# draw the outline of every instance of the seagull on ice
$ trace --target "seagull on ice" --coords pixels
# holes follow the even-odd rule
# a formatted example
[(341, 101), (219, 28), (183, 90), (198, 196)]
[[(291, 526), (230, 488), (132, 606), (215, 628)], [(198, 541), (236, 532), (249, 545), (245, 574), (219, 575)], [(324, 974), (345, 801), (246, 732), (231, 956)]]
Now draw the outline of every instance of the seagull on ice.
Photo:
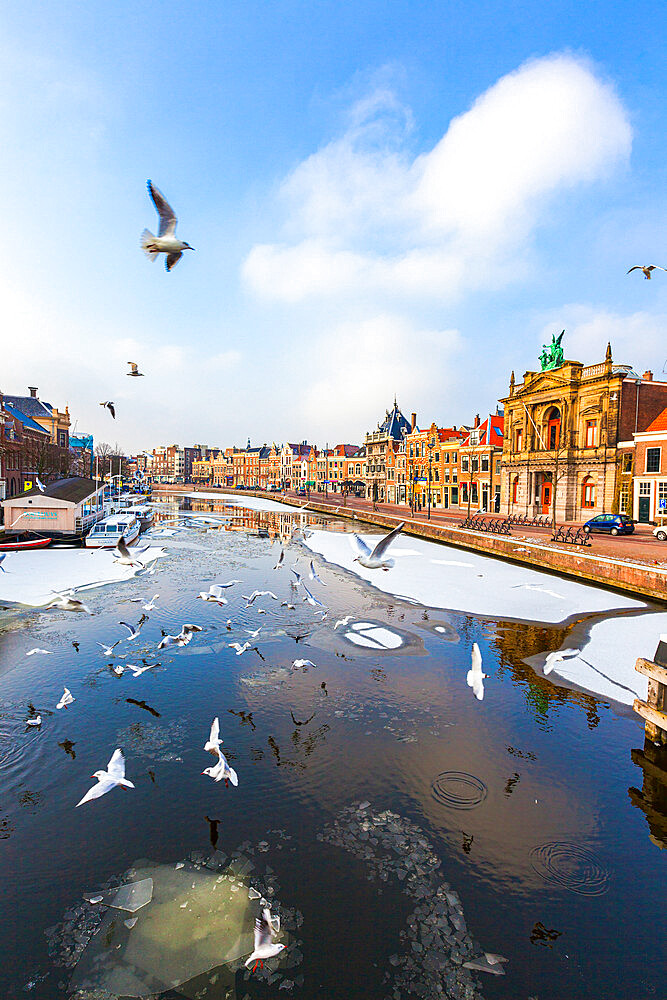
[(280, 928), (279, 917), (272, 918), (270, 911), (266, 906), (262, 911), (262, 915), (255, 920), (254, 937), (254, 950), (245, 962), (247, 969), (254, 963), (252, 971), (255, 971), (258, 963), (263, 969), (263, 961), (277, 955), (285, 949), (285, 945), (273, 943), (273, 935), (279, 932)]
[(554, 668), (555, 664), (568, 658), (574, 657), (580, 653), (580, 649), (569, 648), (551, 652), (547, 654), (543, 668), (543, 672), (544, 676), (548, 676)]
[(137, 626), (132, 626), (124, 622), (120, 622), (117, 624), (121, 625), (127, 629), (129, 634), (125, 638), (127, 642), (132, 641), (138, 638), (140, 634), (141, 628), (141, 623), (137, 624)]
[(86, 802), (102, 796), (117, 786), (128, 788), (134, 788), (133, 783), (125, 778), (125, 760), (120, 747), (114, 751), (106, 770), (98, 770), (91, 776), (97, 779), (97, 784), (90, 789), (77, 804), (77, 807)]
[(56, 607), (61, 610), (76, 612), (84, 612), (92, 616), (92, 612), (87, 606), (77, 599), (72, 596), (71, 592), (67, 593), (60, 593), (52, 591), (60, 599), (51, 603), (49, 607)]
[(156, 607), (155, 602), (159, 596), (159, 594), (155, 594), (147, 604), (142, 605), (143, 611), (151, 611)]
[(105, 401), (98, 404), (108, 409), (113, 419), (115, 419), (115, 405), (113, 401)]
[(39, 727), (42, 723), (41, 716), (37, 715), (36, 717), (27, 719), (25, 723), (28, 726), (35, 727)]
[(349, 615), (337, 621), (333, 627), (333, 630), (335, 630), (340, 626), (347, 626), (352, 619), (352, 615)]
[(64, 692), (59, 702), (57, 703), (56, 708), (58, 710), (63, 708), (67, 709), (68, 706), (74, 702), (74, 698), (69, 690), (65, 686)]
[(651, 272), (656, 269), (666, 271), (667, 269), (657, 265), (649, 265), (645, 266), (639, 265), (635, 265), (628, 270), (627, 275), (633, 271), (638, 269), (642, 271), (646, 280), (650, 280), (652, 276)]
[(223, 741), (220, 738), (219, 733), (220, 729), (219, 724), (219, 718), (215, 717), (211, 726), (209, 738), (204, 747), (204, 751), (217, 755), (220, 747)]
[(472, 665), (467, 674), (467, 685), (473, 689), (473, 692), (478, 700), (482, 700), (484, 696), (484, 687), (483, 680), (489, 676), (482, 672), (482, 657), (477, 643), (473, 643), (472, 650)]
[(304, 584), (302, 584), (305, 595), (304, 600), (312, 606), (322, 608), (320, 609), (326, 610), (325, 606), (317, 599), (313, 595)]
[(239, 643), (235, 642), (228, 644), (229, 648), (235, 648), (237, 657), (251, 648), (251, 642), (246, 642), (242, 645)]
[(131, 377), (144, 377), (144, 373), (141, 373), (138, 369), (138, 364), (132, 361), (128, 361), (127, 363), (130, 367), (130, 371), (125, 374)]
[(197, 595), (198, 599), (217, 603), (221, 606), (228, 603), (228, 601), (222, 594), (223, 586), (214, 584), (209, 587), (209, 592), (201, 592)]
[(166, 270), (170, 271), (180, 259), (183, 251), (187, 249), (194, 250), (189, 244), (176, 237), (175, 232), (177, 224), (177, 217), (160, 191), (148, 180), (147, 185), (149, 193), (158, 213), (160, 222), (157, 238), (149, 230), (144, 229), (141, 240), (142, 249), (150, 259), (155, 260), (160, 253), (166, 253), (165, 266)]
[(206, 768), (200, 773), (211, 777), (214, 781), (218, 782), (224, 779), (226, 787), (228, 787), (228, 782), (231, 782), (233, 786), (238, 787), (238, 778), (234, 769), (230, 767), (222, 751), (218, 747), (217, 751), (218, 757), (218, 763), (214, 766)]
[(37, 654), (45, 654), (52, 655), (52, 651), (40, 648), (34, 648), (26, 653), (26, 656), (31, 656)]
[(126, 667), (120, 664), (117, 664), (111, 667), (111, 671), (118, 677), (122, 676), (125, 671)]
[(293, 667), (299, 669), (297, 668), (302, 668), (306, 667), (311, 666), (315, 668), (316, 664), (308, 659), (299, 659), (294, 661), (293, 662)]
[(368, 569), (379, 569), (388, 570), (395, 565), (393, 559), (383, 559), (384, 552), (395, 538), (402, 530), (405, 522), (401, 522), (398, 526), (380, 540), (372, 550), (356, 533), (352, 533), (352, 541), (359, 553), (353, 561), (357, 561), (364, 567)]
[(114, 562), (124, 565), (132, 566), (137, 565), (143, 568), (144, 564), (137, 559), (134, 559), (125, 541), (124, 537), (121, 536), (114, 550), (113, 549)]
[(119, 639), (113, 645), (109, 646), (99, 642), (95, 643), (102, 648), (103, 654), (105, 657), (113, 656), (113, 651), (118, 644), (123, 640)]
[(309, 578), (314, 581), (316, 581), (325, 587), (327, 585), (321, 579), (317, 573), (315, 569), (313, 560), (311, 560), (310, 563)]

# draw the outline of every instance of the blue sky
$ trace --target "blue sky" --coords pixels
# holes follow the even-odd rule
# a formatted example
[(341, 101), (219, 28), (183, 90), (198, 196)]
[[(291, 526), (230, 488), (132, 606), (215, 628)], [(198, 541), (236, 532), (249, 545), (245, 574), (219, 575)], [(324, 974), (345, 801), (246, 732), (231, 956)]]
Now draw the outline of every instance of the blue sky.
[[(633, 263), (666, 263), (665, 18), (631, 3), (281, 3), (89, 3), (5, 3), (0, 14), (0, 194), (3, 228), (0, 304), (4, 337), (0, 389), (14, 394), (35, 383), (44, 399), (69, 406), (78, 428), (133, 450), (176, 441), (224, 444), (307, 438), (321, 444), (361, 440), (396, 396), (405, 412), (417, 409), (420, 422), (464, 423), (493, 408), (510, 375), (535, 366), (541, 343), (565, 327), (565, 356), (593, 364), (611, 339), (615, 359), (660, 373), (667, 362), (667, 273), (648, 281), (625, 273)], [(139, 251), (139, 233), (157, 221), (144, 184), (151, 177), (179, 215), (179, 233), (196, 248), (169, 274)], [(137, 360), (147, 378), (127, 380), (125, 361)], [(106, 398), (117, 402), (116, 423), (96, 404)]]

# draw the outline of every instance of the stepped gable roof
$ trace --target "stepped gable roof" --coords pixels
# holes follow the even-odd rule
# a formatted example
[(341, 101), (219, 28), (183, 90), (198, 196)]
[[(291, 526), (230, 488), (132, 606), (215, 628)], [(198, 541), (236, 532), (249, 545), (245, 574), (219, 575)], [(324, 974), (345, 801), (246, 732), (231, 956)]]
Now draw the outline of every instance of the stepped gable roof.
[[(34, 431), (36, 431), (49, 437), (49, 432), (28, 415), (17, 403), (12, 401), (19, 397), (8, 397), (4, 396), (3, 404), (8, 414), (17, 420), (26, 427)], [(26, 402), (32, 398), (28, 397)]]
[(90, 496), (100, 488), (94, 480), (80, 477), (71, 477), (53, 482), (46, 486), (42, 493), (36, 486), (12, 499), (22, 499), (29, 496), (44, 496), (73, 503), (78, 503)]
[(667, 406), (652, 422), (646, 429), (645, 433), (651, 432), (651, 433), (663, 431), (667, 431)]

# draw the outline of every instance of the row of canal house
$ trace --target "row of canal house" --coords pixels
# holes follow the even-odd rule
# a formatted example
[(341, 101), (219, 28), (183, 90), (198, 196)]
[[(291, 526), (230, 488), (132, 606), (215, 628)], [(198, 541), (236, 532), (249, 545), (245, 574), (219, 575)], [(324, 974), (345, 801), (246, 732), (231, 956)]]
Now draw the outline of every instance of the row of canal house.
[(34, 485), (38, 477), (44, 482), (69, 475), (75, 460), (69, 441), (70, 416), (67, 405), (63, 411), (39, 398), (37, 387), (29, 387), (29, 395), (23, 396), (0, 393), (0, 499), (20, 494), (28, 487)]

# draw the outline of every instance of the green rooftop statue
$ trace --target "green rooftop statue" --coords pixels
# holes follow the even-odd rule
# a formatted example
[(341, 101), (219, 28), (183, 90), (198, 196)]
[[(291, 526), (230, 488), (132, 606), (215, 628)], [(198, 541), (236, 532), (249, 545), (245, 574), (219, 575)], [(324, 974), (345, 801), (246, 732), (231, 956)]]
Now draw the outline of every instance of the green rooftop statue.
[(539, 357), (542, 371), (551, 370), (561, 366), (564, 362), (564, 356), (561, 344), (565, 331), (564, 329), (559, 336), (552, 335), (552, 343), (549, 345), (543, 345), (542, 351)]

